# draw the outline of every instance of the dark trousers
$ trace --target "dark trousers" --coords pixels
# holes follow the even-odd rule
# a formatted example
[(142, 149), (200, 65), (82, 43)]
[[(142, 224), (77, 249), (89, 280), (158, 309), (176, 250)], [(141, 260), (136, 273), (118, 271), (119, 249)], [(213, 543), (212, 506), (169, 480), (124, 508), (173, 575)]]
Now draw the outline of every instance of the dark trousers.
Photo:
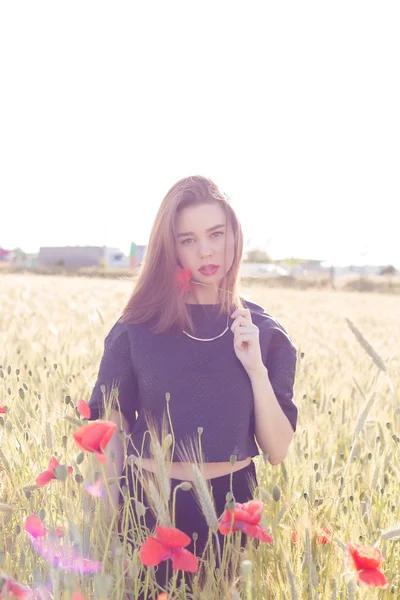
[[(209, 528), (196, 500), (193, 481), (192, 484), (193, 488), (189, 491), (177, 490), (175, 509), (175, 527), (187, 534), (191, 540), (190, 544), (185, 548), (200, 558), (208, 540)], [(236, 502), (243, 503), (254, 498), (254, 490), (257, 485), (255, 464), (252, 460), (248, 466), (233, 473), (232, 478), (232, 491)], [(207, 482), (212, 489), (212, 494), (216, 513), (218, 520), (225, 509), (226, 495), (230, 490), (230, 474), (207, 480)], [(128, 468), (128, 488), (133, 510), (135, 510), (134, 500), (138, 500), (148, 507), (150, 503), (138, 477), (138, 466), (134, 465)], [(156, 581), (165, 587), (166, 577), (166, 567), (169, 562), (168, 574), (172, 575), (172, 563), (170, 559), (159, 564), (156, 571)], [(142, 518), (152, 534), (156, 525), (156, 518), (149, 507), (144, 518), (136, 517), (136, 523), (144, 523)], [(170, 479), (171, 487), (170, 506), (172, 507), (173, 492), (176, 486), (182, 483), (182, 480)], [(221, 555), (226, 537), (218, 532), (218, 537), (220, 541)], [(137, 544), (128, 530), (128, 542), (134, 548)], [(118, 526), (121, 540), (122, 542), (121, 521)], [(185, 579), (190, 584), (190, 575), (185, 573)], [(195, 543), (192, 536), (195, 531), (198, 537)], [(213, 537), (214, 550), (216, 549), (214, 535)], [(245, 544), (244, 534), (241, 543)]]

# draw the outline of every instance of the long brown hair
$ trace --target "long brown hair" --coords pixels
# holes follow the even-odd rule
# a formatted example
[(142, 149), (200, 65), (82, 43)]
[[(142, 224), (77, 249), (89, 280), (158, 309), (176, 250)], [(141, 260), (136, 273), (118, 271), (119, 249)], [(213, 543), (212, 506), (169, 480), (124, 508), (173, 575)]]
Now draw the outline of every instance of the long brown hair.
[[(238, 289), (239, 270), (243, 251), (243, 236), (240, 223), (227, 195), (210, 179), (197, 175), (181, 179), (170, 188), (163, 200), (155, 218), (149, 240), (134, 289), (127, 304), (123, 310), (120, 321), (127, 323), (145, 323), (156, 317), (153, 333), (157, 334), (166, 332), (176, 324), (180, 329), (187, 328), (194, 332), (193, 322), (183, 297), (180, 297), (175, 278), (178, 261), (175, 243), (177, 213), (188, 206), (219, 203), (232, 228), (234, 236), (234, 255), (232, 264), (220, 283), (219, 298), (220, 302), (219, 315), (243, 306)], [(225, 257), (226, 255), (226, 237), (225, 239)]]

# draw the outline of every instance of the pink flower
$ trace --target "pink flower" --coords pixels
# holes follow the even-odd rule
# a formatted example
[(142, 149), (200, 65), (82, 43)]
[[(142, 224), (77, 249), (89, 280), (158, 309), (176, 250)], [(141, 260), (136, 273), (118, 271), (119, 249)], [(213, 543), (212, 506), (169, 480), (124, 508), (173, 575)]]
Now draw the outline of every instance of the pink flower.
[(39, 517), (34, 514), (26, 518), (24, 525), (25, 530), (29, 533), (35, 538), (46, 536), (47, 532), (46, 528), (43, 522), (39, 518)]
[(95, 573), (101, 570), (102, 563), (92, 560), (81, 555), (75, 547), (62, 542), (55, 534), (46, 539), (42, 538), (31, 538), (31, 543), (33, 547), (38, 553), (41, 556), (56, 568), (81, 574), (90, 573)]
[(88, 483), (90, 482), (85, 483), (85, 488), (90, 495), (94, 497), (101, 497), (104, 495), (103, 484), (102, 478), (99, 477), (93, 484)]

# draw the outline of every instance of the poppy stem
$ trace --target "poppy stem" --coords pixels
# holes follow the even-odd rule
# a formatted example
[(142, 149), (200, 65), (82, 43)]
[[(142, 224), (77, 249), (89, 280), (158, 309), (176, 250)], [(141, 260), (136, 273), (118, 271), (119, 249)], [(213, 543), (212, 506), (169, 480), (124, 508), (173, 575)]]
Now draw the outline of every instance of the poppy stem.
[(168, 590), (169, 574), (169, 559), (167, 559), (166, 564), (166, 581), (165, 586), (166, 590)]
[[(190, 280), (190, 283), (192, 283), (196, 285), (201, 285), (207, 287), (212, 288), (213, 286), (200, 282), (198, 282)], [(216, 289), (220, 291), (224, 291), (230, 294), (233, 294), (233, 292), (217, 287)]]
[(222, 575), (222, 564), (221, 551), (220, 542), (218, 534), (218, 532), (215, 532), (215, 536), (216, 542), (217, 552), (219, 564), (219, 568)]

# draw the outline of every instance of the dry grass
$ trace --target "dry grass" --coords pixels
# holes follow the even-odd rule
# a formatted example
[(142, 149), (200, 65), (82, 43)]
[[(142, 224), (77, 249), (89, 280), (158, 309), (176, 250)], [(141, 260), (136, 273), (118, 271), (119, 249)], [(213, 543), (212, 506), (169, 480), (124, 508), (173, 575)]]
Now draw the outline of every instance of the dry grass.
[[(399, 441), (400, 429), (393, 399), (400, 388), (400, 307), (395, 295), (264, 287), (259, 284), (242, 289), (286, 327), (298, 350), (298, 369), (295, 387), (295, 400), (299, 409), (298, 429), (285, 462), (275, 468), (257, 459), (257, 469), (266, 526), (275, 541), (256, 550), (250, 544), (241, 556), (242, 565), (234, 591), (228, 596), (215, 586), (213, 573), (207, 574), (208, 598), (277, 599), (400, 598), (399, 493), (400, 467)], [(106, 549), (109, 532), (101, 525), (100, 500), (87, 497), (80, 476), (86, 467), (100, 471), (96, 457), (86, 454), (82, 463), (71, 435), (81, 421), (74, 407), (80, 398), (88, 399), (96, 377), (105, 337), (131, 292), (130, 281), (21, 275), (0, 275), (0, 399), (9, 409), (0, 421), (1, 448), (0, 459), (0, 524), (1, 529), (0, 556), (3, 572), (30, 586), (36, 581), (52, 580), (56, 598), (70, 598), (73, 591), (80, 590), (85, 598), (123, 598), (123, 561), (128, 561), (132, 581), (136, 580), (140, 567), (137, 555), (130, 555), (125, 545), (115, 557)], [(92, 576), (61, 572), (38, 557), (28, 543), (23, 525), (27, 515), (41, 512), (49, 526), (62, 525), (72, 540), (85, 545), (93, 559), (103, 561), (103, 573)], [(382, 568), (391, 584), (387, 590), (362, 590), (362, 595), (343, 566), (343, 545), (349, 540), (370, 545), (377, 544), (386, 558)], [(56, 453), (61, 463), (74, 466), (74, 476), (39, 489), (34, 485), (37, 474), (47, 468), (50, 457)], [(324, 526), (336, 531), (337, 544), (318, 545), (316, 536)], [(362, 346), (346, 318), (369, 344)], [(282, 491), (277, 502), (271, 494), (275, 485)], [(298, 531), (298, 544), (291, 543), (291, 532)], [(90, 516), (90, 527), (85, 526), (85, 514)]]

